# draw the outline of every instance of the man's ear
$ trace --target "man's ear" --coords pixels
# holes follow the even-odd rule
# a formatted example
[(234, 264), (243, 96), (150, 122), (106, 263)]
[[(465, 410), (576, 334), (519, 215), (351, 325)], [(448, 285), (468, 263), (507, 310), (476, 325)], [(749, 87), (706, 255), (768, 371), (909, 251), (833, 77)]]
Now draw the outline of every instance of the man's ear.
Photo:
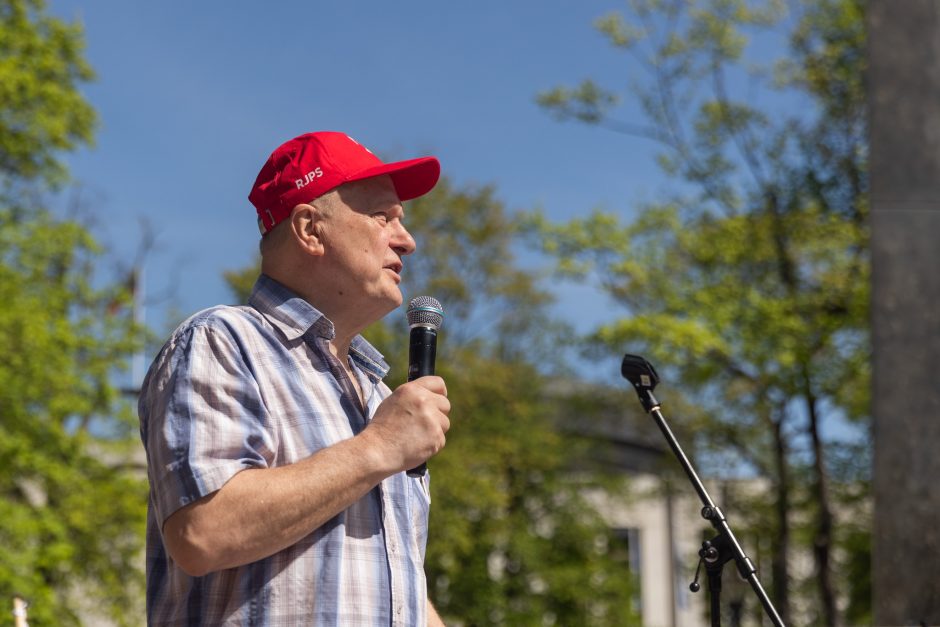
[(321, 224), (323, 218), (322, 214), (314, 205), (303, 203), (294, 207), (289, 219), (293, 238), (303, 251), (314, 256), (321, 256), (324, 251), (323, 243), (320, 236)]

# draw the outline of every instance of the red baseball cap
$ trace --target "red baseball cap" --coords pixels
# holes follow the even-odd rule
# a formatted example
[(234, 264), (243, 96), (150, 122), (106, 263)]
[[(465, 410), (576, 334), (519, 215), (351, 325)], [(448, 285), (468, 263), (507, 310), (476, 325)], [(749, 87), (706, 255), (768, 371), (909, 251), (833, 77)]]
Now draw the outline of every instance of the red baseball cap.
[(382, 175), (390, 175), (400, 201), (406, 201), (420, 196), (431, 190), (439, 179), (440, 167), (438, 160), (432, 156), (385, 164), (369, 150), (344, 133), (336, 132), (315, 132), (302, 135), (281, 144), (269, 157), (259, 173), (248, 197), (257, 210), (259, 229), (263, 235), (288, 216), (296, 205), (309, 202), (345, 183)]

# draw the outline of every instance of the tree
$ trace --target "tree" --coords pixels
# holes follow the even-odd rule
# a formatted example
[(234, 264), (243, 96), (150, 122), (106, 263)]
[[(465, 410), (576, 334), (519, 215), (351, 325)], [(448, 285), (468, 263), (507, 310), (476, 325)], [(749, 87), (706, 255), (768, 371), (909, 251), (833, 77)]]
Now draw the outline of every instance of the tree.
[[(549, 394), (550, 381), (543, 366), (552, 363), (551, 350), (563, 328), (550, 320), (544, 308), (550, 301), (533, 276), (517, 267), (512, 251), (520, 229), (489, 187), (459, 189), (444, 177), (431, 193), (406, 205), (406, 224), (416, 239), (418, 253), (405, 259), (403, 290), (407, 295), (432, 294), (444, 304), (445, 320), (438, 349), (437, 371), (448, 383), (452, 423), (445, 450), (429, 462), (433, 505), (426, 566), (430, 595), (442, 616), (466, 625), (630, 625), (638, 622), (627, 565), (613, 557), (613, 534), (587, 498), (592, 488), (605, 485), (603, 478), (574, 466), (580, 448), (573, 438), (556, 430), (557, 406)], [(365, 333), (393, 365), (387, 381), (392, 388), (405, 381), (407, 370), (407, 322), (400, 311), (367, 329)], [(244, 298), (259, 269), (255, 266), (226, 276), (236, 292)]]
[[(92, 75), (81, 55), (81, 29), (45, 15), (41, 1), (0, 1), (0, 270), (0, 460), (0, 597), (6, 605), (16, 593), (30, 601), (30, 618), (37, 624), (77, 624), (86, 616), (105, 616), (124, 624), (139, 616), (143, 577), (140, 566), (146, 505), (146, 483), (129, 460), (130, 447), (137, 441), (135, 422), (128, 403), (122, 401), (112, 379), (141, 340), (126, 306), (130, 295), (121, 285), (103, 285), (95, 276), (100, 250), (87, 230), (73, 220), (58, 218), (40, 204), (45, 190), (66, 183), (66, 172), (58, 153), (91, 140), (95, 114), (76, 89)], [(0, 613), (0, 624), (13, 624), (9, 612)]]
[(0, 90), (0, 175), (5, 189), (16, 183), (40, 180), (52, 184), (63, 184), (68, 176), (58, 156), (61, 151), (74, 149), (80, 144), (91, 142), (96, 119), (95, 112), (78, 91), (78, 85), (91, 79), (94, 74), (82, 55), (84, 44), (80, 25), (66, 23), (45, 14), (43, 0), (4, 0), (0, 5)]
[[(538, 101), (561, 119), (575, 119), (657, 142), (664, 172), (681, 183), (679, 193), (641, 209), (632, 224), (601, 213), (558, 226), (533, 217), (544, 248), (558, 257), (561, 272), (590, 278), (624, 307), (627, 317), (597, 329), (590, 342), (621, 355), (626, 347), (649, 354), (673, 380), (682, 382), (701, 410), (685, 417), (698, 435), (695, 442), (714, 472), (720, 459), (732, 460), (732, 470), (766, 478), (774, 487), (756, 524), (771, 522), (773, 596), (784, 618), (791, 614), (791, 544), (806, 535), (814, 557), (816, 592), (807, 620), (829, 625), (839, 624), (833, 566), (837, 548), (858, 551), (858, 529), (847, 524), (839, 534), (835, 506), (846, 507), (866, 488), (868, 446), (857, 447), (862, 464), (844, 464), (846, 447), (824, 436), (824, 425), (845, 419), (868, 426), (868, 248), (863, 0), (830, 0), (795, 5), (791, 14), (784, 3), (735, 0), (631, 1), (629, 17), (613, 12), (595, 23), (611, 44), (624, 50), (643, 73), (632, 86), (647, 117), (641, 124), (616, 120), (617, 94), (591, 81), (542, 93)], [(753, 62), (775, 36), (790, 44), (789, 58), (770, 65)], [(852, 616), (866, 615), (867, 608), (851, 607)]]

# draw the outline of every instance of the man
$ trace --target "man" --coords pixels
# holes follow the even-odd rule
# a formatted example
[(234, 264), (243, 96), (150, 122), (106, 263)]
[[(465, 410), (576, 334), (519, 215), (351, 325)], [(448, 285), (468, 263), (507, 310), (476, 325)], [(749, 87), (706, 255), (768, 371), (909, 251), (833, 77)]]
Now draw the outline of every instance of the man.
[(144, 382), (139, 405), (142, 438), (147, 451), (150, 486), (147, 564), (148, 622), (152, 625), (443, 625), (427, 598), (423, 568), (429, 501), (428, 477), (412, 478), (405, 474), (444, 447), (450, 406), (442, 378), (425, 376), (390, 391), (381, 380), (388, 368), (381, 356), (358, 333), (401, 304), (402, 258), (415, 250), (415, 242), (404, 226), (402, 201), (427, 193), (437, 182), (440, 164), (432, 157), (386, 164), (343, 133), (304, 134), (276, 148), (263, 167), (248, 198), (256, 208), (261, 232), (262, 272), (246, 307), (215, 307), (196, 314), (177, 329), (157, 357)]

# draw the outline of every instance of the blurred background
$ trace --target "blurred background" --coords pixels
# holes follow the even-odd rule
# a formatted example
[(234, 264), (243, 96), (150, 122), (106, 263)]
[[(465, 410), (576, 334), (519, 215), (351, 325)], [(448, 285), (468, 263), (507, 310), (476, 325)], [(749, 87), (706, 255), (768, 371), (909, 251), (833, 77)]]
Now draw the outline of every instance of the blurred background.
[[(583, 0), (578, 2), (220, 3), (0, 0), (0, 608), (0, 624), (14, 624), (13, 598), (25, 599), (33, 625), (143, 625), (143, 538), (147, 493), (146, 465), (137, 432), (136, 391), (150, 362), (172, 328), (203, 307), (244, 302), (258, 273), (257, 226), (247, 194), (266, 156), (284, 140), (312, 130), (342, 130), (389, 161), (434, 153), (442, 163), (442, 180), (431, 194), (406, 204), (406, 219), (419, 251), (405, 262), (404, 297), (433, 294), (447, 311), (438, 362), (454, 404), (448, 447), (431, 462), (433, 504), (427, 564), (430, 597), (450, 625), (703, 625), (709, 622), (707, 591), (689, 593), (702, 541), (714, 536), (693, 490), (618, 368), (625, 351), (649, 357), (664, 380), (657, 392), (673, 429), (732, 525), (777, 609), (789, 625), (873, 624), (872, 280), (867, 9), (865, 0)], [(393, 365), (390, 386), (405, 381), (407, 352), (405, 313), (397, 310), (365, 333)], [(730, 567), (724, 579), (722, 617), (730, 625), (769, 624), (756, 598)]]

